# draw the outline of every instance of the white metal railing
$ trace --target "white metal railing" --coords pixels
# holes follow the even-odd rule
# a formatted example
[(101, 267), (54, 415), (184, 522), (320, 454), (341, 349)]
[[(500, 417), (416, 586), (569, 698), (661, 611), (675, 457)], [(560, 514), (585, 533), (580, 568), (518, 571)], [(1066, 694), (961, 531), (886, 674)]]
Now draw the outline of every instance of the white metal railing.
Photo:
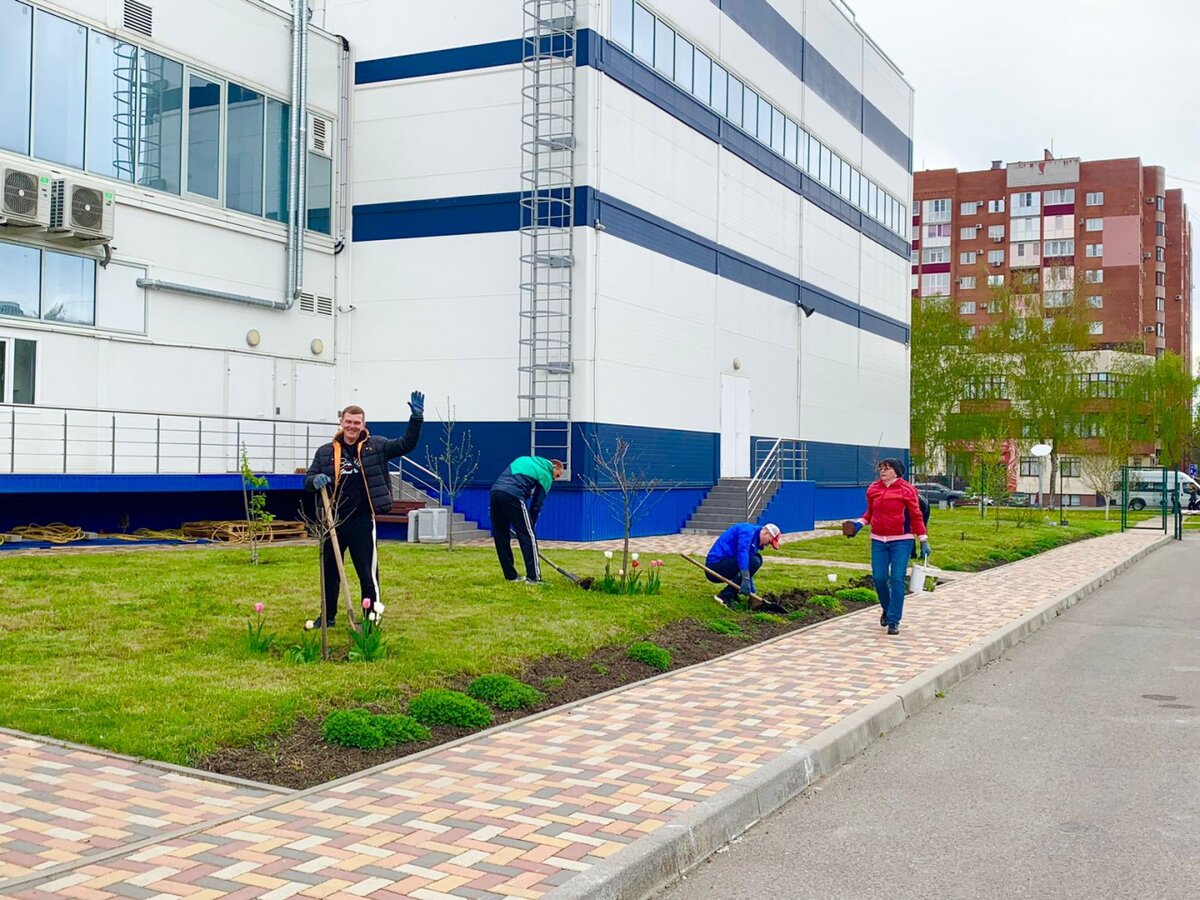
[(255, 472), (291, 473), (308, 466), (316, 448), (332, 439), (338, 427), (336, 422), (266, 419), (159, 412), (0, 404), (0, 473), (21, 474), (224, 474), (240, 472), (242, 447)]
[(437, 473), (408, 458), (402, 457), (388, 462), (392, 473), (392, 491), (394, 499), (407, 499), (403, 493), (403, 486), (408, 486), (431, 500), (435, 501), (440, 505), (444, 505), (444, 483), (442, 477)]
[(760, 438), (754, 441), (753, 452), (754, 473), (747, 485), (747, 519), (752, 522), (757, 520), (783, 481), (807, 481), (807, 446), (805, 442), (794, 439), (780, 439)]

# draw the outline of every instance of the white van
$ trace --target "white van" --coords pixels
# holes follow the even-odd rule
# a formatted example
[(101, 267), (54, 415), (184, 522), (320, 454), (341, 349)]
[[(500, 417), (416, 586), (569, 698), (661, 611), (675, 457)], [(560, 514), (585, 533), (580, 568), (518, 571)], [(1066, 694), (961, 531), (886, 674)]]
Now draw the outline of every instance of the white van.
[[(1130, 469), (1128, 473), (1128, 488), (1129, 492), (1128, 509), (1136, 511), (1147, 509), (1156, 510), (1161, 509), (1164, 472), (1157, 469)], [(1200, 482), (1183, 472), (1168, 470), (1165, 474), (1168, 493), (1168, 512), (1174, 512), (1173, 497), (1177, 497), (1181, 508), (1187, 509), (1190, 490), (1193, 486), (1200, 491)], [(1116, 501), (1120, 501), (1121, 480), (1118, 475)]]

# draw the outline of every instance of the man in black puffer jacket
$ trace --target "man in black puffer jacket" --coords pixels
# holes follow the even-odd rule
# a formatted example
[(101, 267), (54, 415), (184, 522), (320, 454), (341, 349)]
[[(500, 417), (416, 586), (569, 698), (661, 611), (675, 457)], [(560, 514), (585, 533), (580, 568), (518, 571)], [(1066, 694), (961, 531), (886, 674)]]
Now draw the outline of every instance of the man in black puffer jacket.
[[(339, 431), (331, 442), (318, 448), (305, 478), (305, 489), (315, 491), (330, 486), (335, 505), (336, 534), (342, 555), (348, 548), (359, 580), (361, 598), (381, 602), (375, 524), (375, 515), (389, 513), (392, 502), (388, 460), (409, 454), (417, 444), (423, 420), (424, 394), (413, 391), (409, 403), (411, 414), (406, 434), (397, 440), (371, 436), (366, 429), (365, 413), (360, 406), (348, 406), (342, 412)], [(323, 545), (323, 592), (326, 621), (331, 628), (336, 620), (340, 581), (331, 541), (327, 538)]]

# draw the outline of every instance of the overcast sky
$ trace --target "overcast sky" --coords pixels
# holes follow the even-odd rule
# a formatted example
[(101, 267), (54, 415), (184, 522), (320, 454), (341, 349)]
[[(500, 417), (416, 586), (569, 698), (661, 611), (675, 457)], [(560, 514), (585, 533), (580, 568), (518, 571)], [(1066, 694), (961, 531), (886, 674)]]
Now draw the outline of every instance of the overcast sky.
[(1097, 159), (1140, 156), (1144, 164), (1166, 166), (1169, 187), (1185, 188), (1193, 221), (1200, 215), (1200, 2), (1193, 0), (874, 0), (847, 0), (864, 29), (898, 65), (915, 89), (914, 168), (956, 167), (967, 170), (987, 168), (993, 158), (1008, 161), (1039, 159), (1052, 140), (1055, 155)]
[[(1052, 148), (1055, 156), (1089, 159), (1140, 157), (1143, 164), (1165, 166), (1168, 188), (1183, 188), (1195, 236), (1200, 218), (1200, 0), (847, 0), (861, 26), (898, 66), (915, 89), (914, 168), (985, 169), (993, 159), (1012, 161), (1041, 159), (1043, 150)], [(1193, 355), (1200, 358), (1200, 316), (1193, 315)]]

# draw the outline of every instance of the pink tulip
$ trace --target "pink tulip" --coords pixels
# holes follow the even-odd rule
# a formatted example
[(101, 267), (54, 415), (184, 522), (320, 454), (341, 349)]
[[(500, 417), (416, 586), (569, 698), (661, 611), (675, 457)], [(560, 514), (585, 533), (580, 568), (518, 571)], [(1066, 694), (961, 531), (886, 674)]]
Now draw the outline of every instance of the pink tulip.
[(372, 598), (363, 598), (362, 603), (362, 608), (365, 610), (370, 610), (372, 603)]
[(254, 605), (254, 610), (257, 614), (261, 614), (264, 610), (264, 604), (261, 602), (259, 602)]

